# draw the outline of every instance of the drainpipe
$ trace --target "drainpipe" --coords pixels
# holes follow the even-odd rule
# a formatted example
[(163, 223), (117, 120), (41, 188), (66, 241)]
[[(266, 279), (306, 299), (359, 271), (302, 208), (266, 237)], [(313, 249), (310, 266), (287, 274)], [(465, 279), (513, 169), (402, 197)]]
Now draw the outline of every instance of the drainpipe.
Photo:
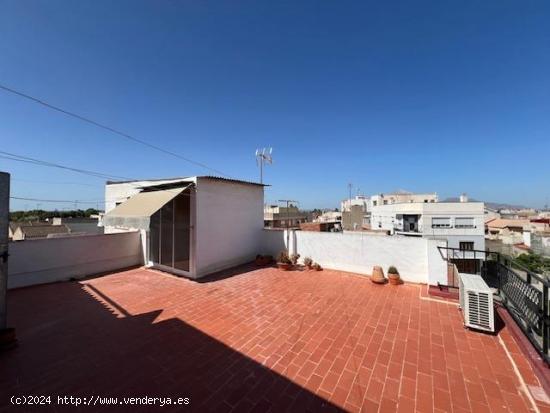
[(7, 328), (7, 295), (8, 273), (8, 239), (9, 215), (10, 174), (4, 172), (0, 172), (0, 350), (7, 349), (13, 347), (15, 343), (15, 329), (11, 328)]

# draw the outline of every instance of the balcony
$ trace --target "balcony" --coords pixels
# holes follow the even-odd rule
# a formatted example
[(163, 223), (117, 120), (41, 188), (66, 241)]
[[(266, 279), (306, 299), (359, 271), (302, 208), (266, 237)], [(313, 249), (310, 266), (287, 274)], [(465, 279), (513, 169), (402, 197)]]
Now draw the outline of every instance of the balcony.
[(416, 236), (422, 236), (422, 232), (419, 228), (413, 229), (407, 229), (402, 227), (404, 226), (394, 226), (394, 233), (399, 235)]
[[(20, 346), (9, 352), (0, 353), (0, 385), (5, 396), (34, 394), (113, 397), (189, 397), (193, 411), (365, 411), (369, 412), (494, 411), (523, 412), (548, 409), (541, 387), (520, 350), (508, 324), (503, 324), (496, 336), (464, 330), (456, 302), (427, 297), (425, 286), (408, 283), (398, 287), (373, 285), (367, 277), (333, 270), (282, 272), (274, 268), (243, 266), (213, 276), (199, 283), (153, 270), (139, 268), (74, 282), (64, 282), (11, 290), (9, 294), (10, 323), (17, 327)], [(132, 406), (139, 411), (151, 411), (151, 406)], [(57, 410), (55, 406), (41, 406), (41, 411)], [(165, 406), (165, 411), (176, 411), (176, 406)], [(0, 407), (9, 403), (3, 395)]]

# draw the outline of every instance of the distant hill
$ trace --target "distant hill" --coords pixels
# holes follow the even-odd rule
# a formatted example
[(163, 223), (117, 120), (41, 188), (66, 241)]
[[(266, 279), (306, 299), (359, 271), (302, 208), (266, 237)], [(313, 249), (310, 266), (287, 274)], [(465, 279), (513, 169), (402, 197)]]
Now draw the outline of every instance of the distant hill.
[[(504, 209), (528, 209), (531, 208), (523, 205), (518, 205), (503, 203), (490, 202), (486, 201), (482, 201), (470, 198), (469, 201), (472, 202), (484, 202), (486, 206), (487, 207), (491, 209), (497, 210)], [(441, 201), (444, 202), (458, 202), (461, 200), (457, 197), (451, 197)]]

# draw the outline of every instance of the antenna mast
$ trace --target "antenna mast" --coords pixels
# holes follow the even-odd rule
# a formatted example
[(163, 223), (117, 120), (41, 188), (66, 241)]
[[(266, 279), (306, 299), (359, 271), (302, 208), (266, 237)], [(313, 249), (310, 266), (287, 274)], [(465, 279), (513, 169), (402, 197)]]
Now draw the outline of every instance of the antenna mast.
[(264, 148), (262, 149), (257, 149), (255, 153), (257, 165), (260, 167), (260, 183), (264, 184), (263, 183), (263, 168), (265, 163), (270, 164), (272, 164), (273, 160), (272, 159), (272, 148), (266, 149), (268, 148)]

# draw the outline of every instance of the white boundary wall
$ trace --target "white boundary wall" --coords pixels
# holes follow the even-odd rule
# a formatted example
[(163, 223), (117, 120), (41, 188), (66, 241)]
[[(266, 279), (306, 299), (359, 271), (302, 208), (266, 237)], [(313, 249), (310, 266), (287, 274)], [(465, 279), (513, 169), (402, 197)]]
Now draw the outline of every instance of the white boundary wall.
[(86, 276), (143, 264), (143, 259), (140, 232), (128, 232), (113, 234), (93, 235), (20, 241), (9, 243), (8, 288), (14, 288), (59, 281), (64, 281), (74, 278), (82, 278)]
[[(447, 245), (444, 241), (433, 240), (414, 237), (388, 236), (380, 236), (368, 235), (358, 232), (331, 233), (325, 232), (291, 231), (290, 236), (290, 254), (295, 252), (301, 255), (301, 259), (308, 257), (319, 263), (323, 267), (362, 274), (371, 274), (373, 266), (378, 265), (383, 267), (385, 274), (390, 265), (394, 265), (398, 269), (403, 280), (408, 282), (436, 284), (438, 282), (446, 284), (447, 270), (446, 262), (441, 256), (437, 247)], [(286, 244), (286, 231), (264, 231), (264, 251), (275, 257)]]

